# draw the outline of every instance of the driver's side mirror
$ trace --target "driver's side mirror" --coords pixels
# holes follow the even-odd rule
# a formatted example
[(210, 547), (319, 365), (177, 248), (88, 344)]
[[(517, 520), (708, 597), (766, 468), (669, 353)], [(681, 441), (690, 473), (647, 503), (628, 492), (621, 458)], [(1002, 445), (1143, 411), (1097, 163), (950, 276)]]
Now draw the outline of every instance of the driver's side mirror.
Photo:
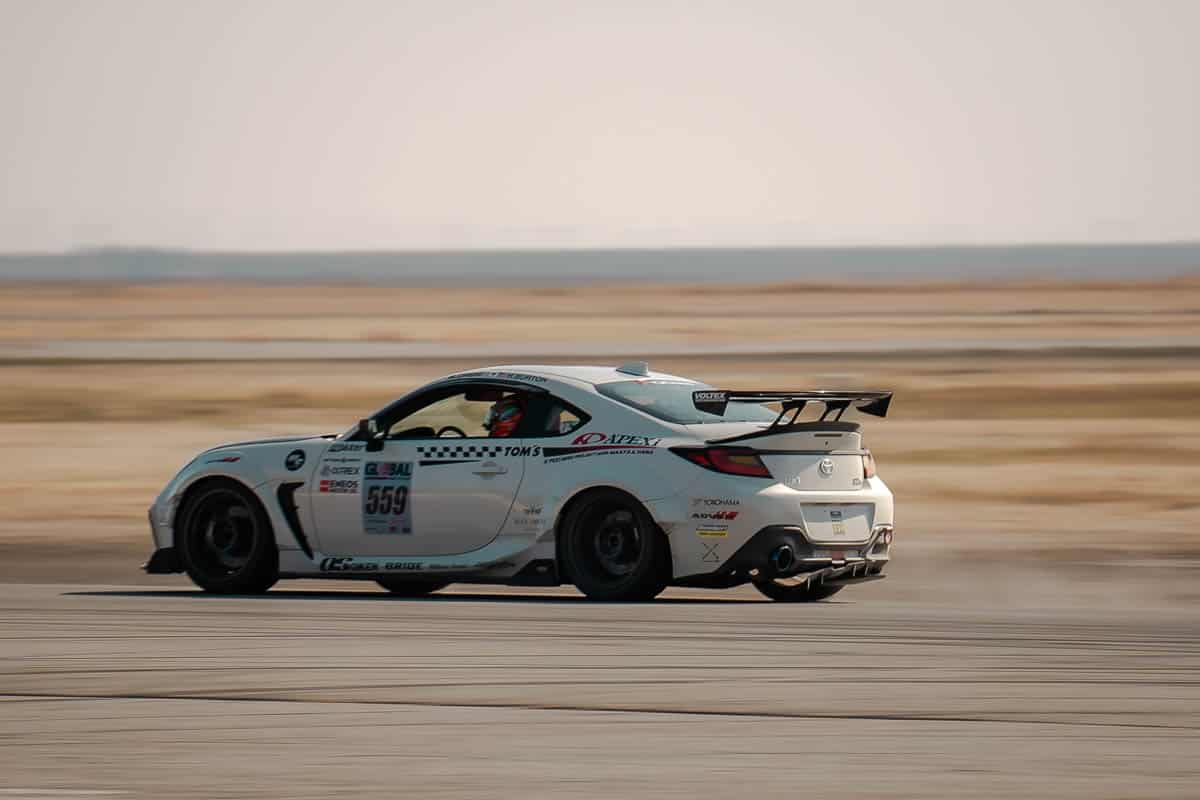
[(383, 449), (384, 439), (380, 436), (375, 419), (359, 419), (358, 427), (355, 438), (366, 442), (365, 450), (368, 452), (378, 452)]

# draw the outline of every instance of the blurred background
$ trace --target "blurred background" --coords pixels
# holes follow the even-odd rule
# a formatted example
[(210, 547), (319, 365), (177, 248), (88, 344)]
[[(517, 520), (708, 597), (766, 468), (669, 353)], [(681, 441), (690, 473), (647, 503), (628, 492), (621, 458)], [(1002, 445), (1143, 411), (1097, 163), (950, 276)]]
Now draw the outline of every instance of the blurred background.
[(725, 387), (884, 387), (898, 391), (892, 419), (868, 426), (869, 441), (898, 496), (904, 547), (925, 548), (938, 566), (980, 556), (1033, 569), (1194, 562), (1200, 469), (1200, 154), (1200, 102), (1190, 36), (1200, 22), (1196, 3), (697, 3), (170, 3), (104, 0), (3, 5), (0, 82), (0, 366), (0, 418), (7, 457), (0, 464), (0, 575), (36, 579), (60, 569), (47, 557), (69, 546), (94, 554), (79, 577), (133, 580), (148, 543), (143, 511), (158, 488), (198, 447), (275, 432), (335, 431), (427, 379), (471, 365), (533, 361), (617, 363), (635, 358)]
[[(613, 2), (0, 0), (0, 592), (5, 640), (0, 699), (0, 793), (44, 797), (55, 785), (83, 793), (195, 796), (393, 794), (397, 784), (452, 796), (631, 796), (653, 788), (706, 797), (719, 785), (836, 797), (1195, 797), (1197, 708), (1200, 485), (1200, 4), (1190, 0)], [(151, 550), (145, 510), (164, 483), (201, 448), (275, 434), (336, 432), (424, 381), (464, 368), (507, 363), (620, 363), (635, 359), (725, 388), (895, 389), (888, 420), (864, 420), (865, 438), (897, 500), (897, 545), (888, 578), (806, 609), (740, 604), (758, 595), (670, 590), (654, 605), (619, 607), (574, 603), (572, 592), (457, 587), (426, 602), (387, 601), (371, 586), (285, 586), (263, 599), (201, 599), (182, 576), (147, 577), (138, 569)], [(598, 708), (628, 712), (618, 731)], [(75, 692), (92, 705), (44, 700)], [(212, 703), (180, 706), (180, 692)]]

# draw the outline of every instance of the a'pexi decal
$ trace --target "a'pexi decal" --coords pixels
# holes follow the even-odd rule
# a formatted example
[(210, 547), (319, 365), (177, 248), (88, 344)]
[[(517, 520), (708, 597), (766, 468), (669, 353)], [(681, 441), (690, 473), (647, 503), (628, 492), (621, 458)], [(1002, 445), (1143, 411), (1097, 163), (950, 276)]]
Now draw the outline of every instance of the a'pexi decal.
[(663, 438), (629, 434), (612, 434), (596, 432), (577, 435), (572, 441), (570, 446), (558, 447), (543, 447), (543, 453), (546, 463), (554, 463), (597, 455), (642, 455), (653, 454)]

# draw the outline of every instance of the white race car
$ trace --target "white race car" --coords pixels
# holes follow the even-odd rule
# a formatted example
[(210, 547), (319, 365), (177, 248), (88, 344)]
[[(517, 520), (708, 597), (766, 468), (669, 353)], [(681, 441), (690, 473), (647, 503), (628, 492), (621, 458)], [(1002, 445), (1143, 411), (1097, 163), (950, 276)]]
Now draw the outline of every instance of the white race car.
[[(727, 391), (649, 369), (640, 362), (617, 367), (501, 366), (453, 374), (407, 394), (340, 435), (281, 438), (224, 445), (201, 453), (167, 484), (148, 512), (156, 550), (144, 568), (152, 574), (186, 572), (199, 587), (218, 593), (263, 593), (280, 578), (371, 579), (397, 595), (420, 596), (457, 582), (541, 586), (571, 583), (591, 599), (649, 600), (669, 585), (726, 588), (750, 582), (775, 601), (811, 601), (831, 596), (845, 585), (882, 578), (893, 536), (893, 499), (862, 444), (859, 424), (839, 420), (848, 407), (883, 418), (891, 392), (835, 391)], [(818, 408), (820, 420), (800, 421), (805, 406)]]

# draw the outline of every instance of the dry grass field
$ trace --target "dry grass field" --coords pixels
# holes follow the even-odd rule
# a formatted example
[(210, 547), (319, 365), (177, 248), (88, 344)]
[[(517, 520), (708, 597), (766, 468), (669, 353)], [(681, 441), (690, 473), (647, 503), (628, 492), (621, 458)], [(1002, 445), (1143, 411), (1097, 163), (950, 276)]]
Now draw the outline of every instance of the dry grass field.
[[(584, 287), (561, 289), (417, 289), (338, 286), (0, 284), (0, 428), (0, 575), (15, 578), (61, 574), (61, 554), (88, 554), (76, 569), (115, 571), (128, 581), (148, 547), (144, 510), (161, 484), (198, 449), (224, 441), (284, 432), (337, 431), (398, 394), (442, 373), (539, 352), (539, 348), (587, 346), (590, 361), (615, 362), (651, 354), (652, 366), (733, 387), (882, 387), (898, 391), (888, 421), (866, 421), (867, 439), (898, 498), (899, 534), (903, 547), (949, 559), (983, 554), (1009, 560), (1122, 561), (1200, 556), (1200, 279), (1152, 283), (894, 286)], [(198, 355), (197, 342), (409, 342), (486, 346), (488, 357), (364, 359), (219, 360)], [(106, 356), (86, 359), (45, 358), (22, 350), (44, 342), (95, 342)], [(171, 360), (136, 360), (120, 355), (125, 342), (169, 343)]]

